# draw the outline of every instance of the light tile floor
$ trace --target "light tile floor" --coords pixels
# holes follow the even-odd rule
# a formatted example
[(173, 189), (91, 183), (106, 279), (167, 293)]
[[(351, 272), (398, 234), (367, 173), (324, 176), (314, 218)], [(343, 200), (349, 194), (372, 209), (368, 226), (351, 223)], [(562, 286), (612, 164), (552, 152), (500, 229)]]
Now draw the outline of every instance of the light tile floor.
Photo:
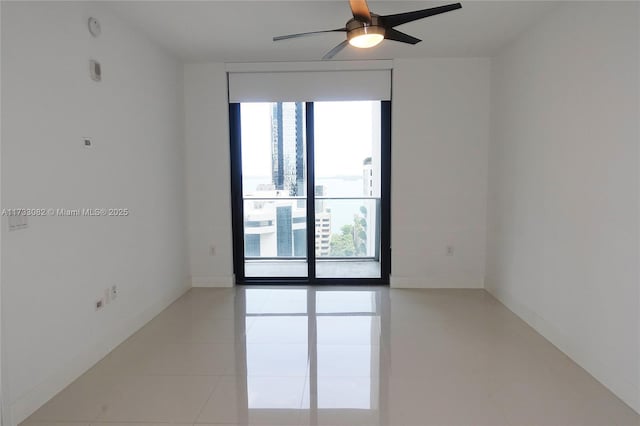
[[(316, 262), (316, 274), (318, 278), (380, 278), (380, 262), (375, 260), (358, 261), (350, 260), (320, 260)], [(245, 261), (245, 273), (246, 277), (308, 277), (308, 269), (307, 262), (302, 260), (281, 260), (273, 261), (255, 260)]]
[(181, 298), (25, 421), (24, 426), (64, 425), (91, 426), (182, 424), (244, 425), (248, 424), (281, 425), (594, 425), (607, 426), (640, 425), (640, 417), (557, 349), (483, 290), (391, 290), (385, 287), (347, 288), (343, 287), (293, 288), (239, 287), (235, 289), (194, 289)]

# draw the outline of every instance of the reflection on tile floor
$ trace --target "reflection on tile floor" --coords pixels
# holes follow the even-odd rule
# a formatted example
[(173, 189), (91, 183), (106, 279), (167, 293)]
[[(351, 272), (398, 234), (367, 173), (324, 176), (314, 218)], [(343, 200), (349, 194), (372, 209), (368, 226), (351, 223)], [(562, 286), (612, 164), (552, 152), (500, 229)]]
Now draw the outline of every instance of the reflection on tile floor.
[[(321, 259), (316, 262), (316, 276), (319, 278), (380, 278), (381, 274), (380, 266), (380, 262), (375, 260), (358, 261), (352, 260), (331, 260)], [(277, 260), (273, 261), (261, 260), (249, 260), (245, 262), (245, 277), (308, 277), (308, 268), (306, 260)]]
[(391, 290), (385, 287), (347, 288), (343, 287), (289, 288), (239, 287), (235, 289), (192, 289), (33, 415), (23, 424), (38, 425), (113, 426), (117, 424), (316, 425), (640, 425), (640, 417), (558, 350), (483, 290)]

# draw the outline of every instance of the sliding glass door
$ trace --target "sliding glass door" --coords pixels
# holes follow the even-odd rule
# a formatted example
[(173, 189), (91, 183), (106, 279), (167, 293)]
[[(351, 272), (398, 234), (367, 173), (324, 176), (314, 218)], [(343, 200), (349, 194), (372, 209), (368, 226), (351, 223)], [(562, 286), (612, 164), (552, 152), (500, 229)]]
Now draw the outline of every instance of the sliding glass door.
[(381, 172), (381, 101), (355, 101), (351, 102), (314, 102), (314, 119), (315, 133), (314, 144), (315, 186), (316, 276), (322, 278), (380, 278), (380, 225), (377, 221), (380, 217)]
[(305, 104), (300, 102), (272, 103), (244, 103), (240, 106), (241, 126), (243, 225), (245, 277), (308, 277), (307, 232), (307, 196)]
[(389, 272), (389, 205), (390, 103), (379, 101), (360, 101), (356, 102), (275, 102), (235, 103), (230, 105), (234, 250), (234, 268), (238, 283), (333, 282), (338, 279), (356, 283), (387, 283)]

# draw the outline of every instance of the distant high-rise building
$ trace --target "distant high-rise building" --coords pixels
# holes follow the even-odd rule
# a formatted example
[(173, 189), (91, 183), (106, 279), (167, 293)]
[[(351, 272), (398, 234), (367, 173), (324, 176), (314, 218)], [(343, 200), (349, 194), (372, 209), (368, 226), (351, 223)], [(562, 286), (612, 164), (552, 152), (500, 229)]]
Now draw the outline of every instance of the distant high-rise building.
[(363, 195), (368, 196), (374, 196), (374, 177), (372, 161), (372, 157), (367, 157), (363, 162)]
[(320, 198), (320, 199), (317, 198), (322, 197), (327, 194), (325, 194), (325, 186), (323, 185), (317, 185), (316, 184), (314, 193), (316, 198), (315, 205), (315, 212), (318, 213), (324, 212), (325, 208), (324, 207), (324, 200)]
[(282, 257), (293, 256), (292, 210), (292, 206), (276, 206), (276, 219), (277, 241), (277, 256)]
[[(277, 102), (272, 104), (272, 180), (275, 190), (284, 191), (290, 196), (305, 196), (305, 168), (303, 106), (301, 102), (290, 103)], [(276, 219), (277, 239), (277, 256), (304, 256), (306, 252), (306, 233), (300, 229), (294, 229), (294, 223), (296, 219), (292, 214), (292, 207), (282, 206), (277, 207)], [(304, 201), (299, 200), (295, 207), (299, 209), (304, 207)]]
[[(315, 248), (316, 256), (321, 257), (325, 257), (330, 255), (331, 227), (331, 211), (327, 208), (325, 208), (323, 199), (316, 199), (315, 204)], [(325, 195), (325, 185), (315, 185), (315, 197), (321, 197)]]
[(303, 106), (302, 102), (288, 103), (277, 102), (272, 104), (272, 180), (276, 190), (286, 190), (292, 196), (300, 196), (305, 195), (304, 138)]
[(297, 207), (295, 202), (291, 200), (278, 200), (274, 191), (263, 191), (259, 195), (266, 197), (275, 197), (276, 199), (272, 201), (259, 200), (245, 203), (245, 219), (244, 223), (245, 241), (245, 256), (250, 257), (306, 257), (306, 210)]
[[(366, 203), (365, 209), (362, 213), (367, 225), (367, 236), (365, 244), (367, 256), (373, 256), (377, 253), (378, 229), (379, 229), (378, 218), (379, 199), (377, 200), (362, 201)], [(379, 168), (375, 168), (371, 157), (366, 157), (363, 162), (363, 196), (368, 197), (379, 197), (378, 174)]]
[(322, 212), (316, 212), (315, 217), (315, 252), (317, 257), (325, 257), (330, 255), (331, 229), (331, 213), (329, 209)]

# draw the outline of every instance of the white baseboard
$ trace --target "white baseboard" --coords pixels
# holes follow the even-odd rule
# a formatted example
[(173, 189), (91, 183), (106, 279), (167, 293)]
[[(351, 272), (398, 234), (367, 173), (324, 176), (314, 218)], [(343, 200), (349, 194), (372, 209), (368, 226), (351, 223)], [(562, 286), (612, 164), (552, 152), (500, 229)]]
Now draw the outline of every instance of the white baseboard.
[(407, 289), (479, 289), (484, 288), (483, 283), (474, 281), (467, 279), (448, 279), (444, 278), (414, 277), (390, 276), (390, 288)]
[(191, 283), (192, 287), (196, 287), (223, 288), (229, 288), (235, 286), (235, 281), (234, 276), (207, 276), (203, 277), (193, 276), (191, 278)]
[(190, 289), (188, 285), (173, 289), (150, 307), (143, 311), (132, 316), (131, 320), (117, 330), (103, 337), (100, 342), (96, 342), (90, 346), (82, 353), (61, 367), (59, 371), (50, 376), (37, 386), (19, 398), (9, 406), (9, 422), (7, 426), (16, 426), (32, 414), (49, 400), (83, 374), (115, 348)]
[(590, 354), (581, 353), (578, 349), (571, 347), (570, 341), (558, 328), (530, 309), (507, 292), (487, 286), (486, 290), (494, 297), (565, 354), (584, 369), (634, 410), (640, 414), (640, 388), (636, 388), (633, 383), (623, 378), (616, 378), (607, 373), (610, 369), (602, 362), (593, 358)]

